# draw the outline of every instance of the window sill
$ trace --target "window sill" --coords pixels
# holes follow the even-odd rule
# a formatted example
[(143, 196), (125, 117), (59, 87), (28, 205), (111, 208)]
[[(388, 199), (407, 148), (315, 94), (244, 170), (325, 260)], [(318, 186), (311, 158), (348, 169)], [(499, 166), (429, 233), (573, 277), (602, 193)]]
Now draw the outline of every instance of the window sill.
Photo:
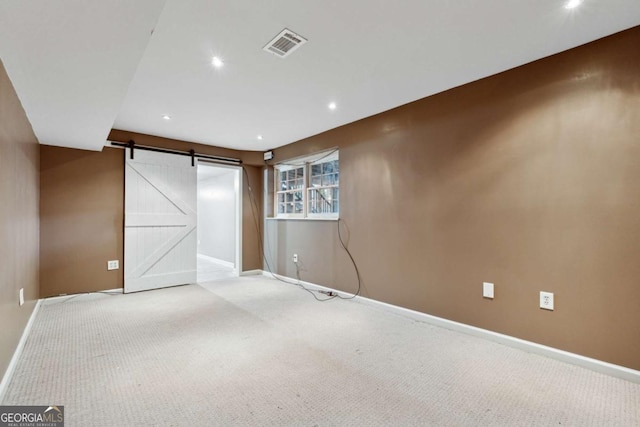
[(296, 218), (276, 217), (267, 217), (266, 220), (288, 221), (338, 221), (340, 217), (328, 218), (320, 218), (322, 217), (312, 218), (309, 217), (305, 218)]

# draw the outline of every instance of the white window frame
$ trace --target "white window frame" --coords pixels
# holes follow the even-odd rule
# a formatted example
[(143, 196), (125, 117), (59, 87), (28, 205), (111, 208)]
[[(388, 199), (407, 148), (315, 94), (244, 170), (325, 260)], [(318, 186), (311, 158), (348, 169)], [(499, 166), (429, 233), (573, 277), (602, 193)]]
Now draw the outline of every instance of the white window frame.
[[(338, 219), (340, 203), (339, 198), (339, 164), (338, 171), (332, 173), (337, 177), (337, 182), (321, 185), (320, 188), (333, 188), (337, 189), (338, 197), (337, 201), (338, 205), (338, 212), (312, 213), (309, 208), (310, 193), (316, 188), (311, 183), (311, 176), (312, 166), (339, 160), (339, 153), (337, 149), (334, 149), (282, 163), (274, 166), (274, 217), (280, 219)], [(302, 213), (279, 213), (280, 201), (279, 195), (302, 191)], [(303, 170), (303, 184), (301, 188), (289, 189), (285, 190), (281, 188), (281, 173), (300, 168)], [(283, 203), (287, 203), (285, 195)]]
[(316, 187), (313, 186), (312, 179), (312, 167), (315, 165), (320, 165), (338, 160), (339, 162), (339, 154), (337, 150), (336, 152), (320, 157), (318, 160), (307, 163), (306, 173), (307, 173), (306, 181), (307, 181), (305, 206), (306, 208), (306, 213), (308, 218), (316, 218), (337, 219), (339, 216), (339, 168), (337, 172), (331, 172), (330, 174), (338, 177), (338, 182), (331, 184), (323, 184), (316, 188), (322, 189), (337, 189), (338, 196), (337, 200), (331, 200), (338, 203), (338, 212), (334, 212), (314, 213), (310, 212), (309, 205), (311, 199), (310, 194)]
[[(278, 218), (305, 218), (305, 205), (306, 197), (305, 199), (306, 185), (306, 165), (290, 165), (286, 164), (284, 165), (279, 165), (275, 167), (276, 178), (274, 181), (276, 186), (274, 191), (275, 199), (275, 216)], [(301, 168), (303, 174), (301, 187), (297, 188), (284, 190), (280, 188), (282, 183), (280, 176), (280, 172), (288, 172), (292, 170), (296, 170)], [(280, 204), (279, 195), (284, 195), (285, 199), (284, 204), (289, 203), (286, 199), (287, 194), (292, 194), (292, 198), (297, 192), (301, 192), (301, 201), (292, 200), (291, 203), (294, 203), (294, 209), (295, 207), (295, 203), (302, 203), (302, 212), (298, 213), (293, 212), (289, 213), (285, 212), (280, 213), (279, 210)]]

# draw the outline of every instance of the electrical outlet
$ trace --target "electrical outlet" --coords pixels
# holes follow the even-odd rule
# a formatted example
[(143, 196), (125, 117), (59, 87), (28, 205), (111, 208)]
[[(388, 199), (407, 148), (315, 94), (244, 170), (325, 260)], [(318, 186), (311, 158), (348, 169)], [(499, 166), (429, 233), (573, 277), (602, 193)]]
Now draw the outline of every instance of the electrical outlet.
[(24, 303), (24, 288), (20, 288), (19, 293), (19, 304), (21, 307)]
[(293, 255), (292, 259), (294, 263), (297, 263), (298, 261), (298, 254), (293, 254)]
[(554, 309), (554, 294), (550, 292), (545, 292), (541, 291), (540, 294), (540, 308), (553, 311)]
[(494, 297), (494, 284), (492, 283), (487, 282), (483, 282), (483, 296), (484, 298), (493, 299)]
[(115, 270), (119, 269), (119, 260), (111, 260), (107, 262), (107, 269), (110, 270)]

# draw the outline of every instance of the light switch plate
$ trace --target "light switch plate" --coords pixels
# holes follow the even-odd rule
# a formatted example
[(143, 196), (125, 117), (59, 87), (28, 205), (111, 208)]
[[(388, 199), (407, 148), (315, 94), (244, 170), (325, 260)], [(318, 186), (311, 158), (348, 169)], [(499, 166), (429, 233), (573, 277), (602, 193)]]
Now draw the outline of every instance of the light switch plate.
[(483, 282), (483, 297), (486, 298), (493, 299), (494, 297), (494, 284), (492, 283), (487, 282)]
[(107, 269), (110, 270), (115, 270), (119, 269), (119, 260), (111, 260), (107, 262)]

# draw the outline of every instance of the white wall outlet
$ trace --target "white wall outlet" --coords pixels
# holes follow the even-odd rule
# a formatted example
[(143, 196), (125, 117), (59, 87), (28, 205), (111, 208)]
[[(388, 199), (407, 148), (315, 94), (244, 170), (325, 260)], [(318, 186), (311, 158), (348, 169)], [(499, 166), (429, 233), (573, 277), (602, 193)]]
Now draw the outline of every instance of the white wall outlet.
[(107, 269), (110, 270), (115, 270), (119, 269), (119, 260), (109, 260), (107, 263)]
[(554, 294), (550, 292), (546, 292), (542, 291), (540, 293), (540, 308), (553, 311), (554, 309)]
[(297, 263), (298, 261), (298, 254), (293, 254), (293, 255), (292, 259), (294, 263)]
[(24, 288), (20, 288), (19, 293), (19, 304), (21, 307), (24, 303)]
[(483, 282), (483, 297), (486, 298), (493, 299), (494, 297), (494, 284), (492, 283), (487, 282)]

